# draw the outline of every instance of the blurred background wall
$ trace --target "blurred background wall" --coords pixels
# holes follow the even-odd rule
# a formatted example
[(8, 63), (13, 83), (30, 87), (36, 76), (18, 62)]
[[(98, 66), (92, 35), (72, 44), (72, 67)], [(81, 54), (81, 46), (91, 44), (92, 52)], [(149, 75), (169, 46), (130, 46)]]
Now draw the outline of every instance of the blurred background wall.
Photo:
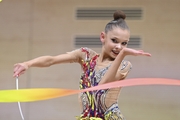
[[(131, 36), (140, 36), (141, 40), (141, 47), (136, 49), (142, 49), (152, 54), (152, 58), (140, 57), (134, 57), (130, 56), (125, 59), (131, 61), (133, 68), (127, 78), (133, 78), (154, 77), (180, 79), (180, 66), (179, 62), (180, 58), (180, 32), (180, 13), (179, 0), (95, 0), (3, 0), (0, 4), (0, 89), (15, 89), (15, 79), (12, 77), (13, 73), (13, 65), (16, 63), (25, 61), (43, 55), (57, 55), (76, 49), (75, 42), (75, 36), (97, 36), (104, 30), (104, 26), (113, 18), (107, 19), (87, 19), (85, 20), (76, 18), (76, 11), (80, 8), (100, 9), (119, 8), (140, 8), (142, 11), (142, 18), (138, 20), (127, 19), (127, 22), (131, 30)], [(123, 88), (119, 97), (119, 105), (122, 112), (127, 120), (180, 120), (180, 88), (176, 86), (137, 86)], [(78, 89), (79, 78), (80, 74), (80, 66), (77, 64), (66, 64), (62, 65), (58, 65), (47, 68), (34, 68), (30, 69), (23, 75), (19, 78), (20, 88), (63, 88)], [(80, 112), (76, 94), (71, 96), (43, 101), (27, 103), (22, 103), (22, 109), (26, 120), (73, 120)], [(17, 103), (0, 103), (0, 120), (20, 120), (21, 118), (18, 109)], [(100, 47), (93, 47), (93, 49), (100, 53)]]

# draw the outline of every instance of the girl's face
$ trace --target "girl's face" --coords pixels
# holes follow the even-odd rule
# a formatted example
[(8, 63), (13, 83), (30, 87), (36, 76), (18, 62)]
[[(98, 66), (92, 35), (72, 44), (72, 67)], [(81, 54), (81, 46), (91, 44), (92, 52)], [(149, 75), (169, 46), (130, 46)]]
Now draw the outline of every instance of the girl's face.
[(112, 30), (107, 33), (102, 32), (101, 35), (101, 39), (103, 46), (103, 51), (102, 51), (105, 58), (115, 59), (116, 57), (124, 47), (127, 47), (127, 44), (129, 40), (130, 36), (130, 32), (127, 30), (123, 30), (120, 28), (116, 27), (115, 26)]

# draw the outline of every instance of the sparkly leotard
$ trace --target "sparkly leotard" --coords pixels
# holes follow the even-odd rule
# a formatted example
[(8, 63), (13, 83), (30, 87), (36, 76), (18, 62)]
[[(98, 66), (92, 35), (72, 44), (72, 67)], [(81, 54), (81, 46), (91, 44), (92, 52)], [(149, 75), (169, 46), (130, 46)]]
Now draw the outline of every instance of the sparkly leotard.
[[(79, 96), (80, 102), (82, 107), (82, 111), (81, 115), (76, 119), (79, 120), (125, 120), (125, 119), (121, 113), (117, 101), (120, 90), (120, 88), (115, 88), (113, 89), (109, 89), (93, 91), (81, 93)], [(107, 71), (110, 66), (110, 64), (107, 65), (98, 70), (96, 69), (97, 65), (97, 59), (99, 55), (95, 52), (90, 49), (86, 48), (81, 48), (81, 49), (73, 53), (77, 54), (82, 55), (81, 59), (78, 61), (81, 61), (82, 69), (83, 70), (80, 81), (80, 89), (84, 89), (98, 85), (104, 75)], [(119, 72), (121, 72), (124, 77), (125, 78), (131, 68), (131, 64), (127, 61), (123, 61), (120, 66), (120, 68)]]

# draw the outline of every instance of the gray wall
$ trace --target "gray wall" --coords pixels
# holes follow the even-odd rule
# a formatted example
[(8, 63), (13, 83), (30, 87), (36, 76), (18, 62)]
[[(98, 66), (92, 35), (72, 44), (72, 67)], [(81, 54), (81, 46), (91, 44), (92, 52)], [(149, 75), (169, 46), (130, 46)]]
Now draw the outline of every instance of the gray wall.
[[(22, 62), (43, 55), (57, 55), (75, 49), (73, 44), (74, 36), (79, 35), (99, 35), (101, 31), (103, 31), (105, 24), (111, 20), (76, 20), (75, 15), (75, 10), (79, 7), (116, 7), (139, 7), (143, 9), (144, 15), (143, 19), (138, 21), (128, 20), (127, 21), (131, 30), (131, 35), (140, 35), (142, 39), (142, 49), (153, 54), (151, 58), (139, 57), (127, 57), (126, 59), (130, 60), (134, 67), (127, 78), (150, 77), (155, 77), (180, 79), (179, 71), (180, 71), (179, 57), (180, 47), (179, 35), (180, 27), (180, 17), (179, 13), (180, 9), (180, 0), (133, 0), (77, 0), (3, 0), (0, 4), (0, 85), (0, 89), (15, 89), (15, 80), (12, 76), (13, 72), (13, 65), (18, 62)], [(137, 86), (135, 87), (131, 87), (123, 88), (119, 100), (119, 105), (123, 113), (127, 120), (180, 120), (180, 93), (179, 95), (180, 88), (176, 86)], [(67, 64), (63, 65), (59, 65), (46, 68), (33, 68), (20, 77), (20, 88), (63, 88), (78, 89), (78, 85), (80, 72), (80, 66), (76, 64)], [(25, 116), (25, 120), (73, 120), (77, 114), (79, 116), (79, 106), (76, 94), (71, 96), (43, 101), (27, 103), (22, 103), (22, 108)], [(17, 103), (0, 103), (0, 120), (21, 120), (18, 108)], [(93, 49), (100, 52), (100, 48)]]

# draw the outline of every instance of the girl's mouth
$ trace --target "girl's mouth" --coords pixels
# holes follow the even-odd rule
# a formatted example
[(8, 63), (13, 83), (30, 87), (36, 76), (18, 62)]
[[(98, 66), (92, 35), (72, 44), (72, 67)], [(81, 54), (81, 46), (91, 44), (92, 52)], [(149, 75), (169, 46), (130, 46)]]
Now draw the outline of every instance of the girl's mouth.
[(119, 51), (116, 51), (112, 50), (112, 52), (116, 55), (120, 54), (119, 53)]

